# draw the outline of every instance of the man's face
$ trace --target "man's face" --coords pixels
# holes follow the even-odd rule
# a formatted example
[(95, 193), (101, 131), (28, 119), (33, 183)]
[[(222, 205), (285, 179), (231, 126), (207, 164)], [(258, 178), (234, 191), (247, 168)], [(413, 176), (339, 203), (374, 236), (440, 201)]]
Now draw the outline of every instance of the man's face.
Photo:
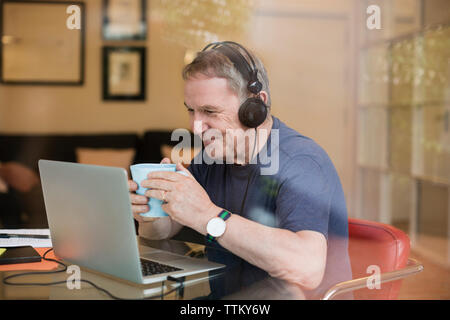
[[(201, 135), (205, 146), (205, 150), (212, 159), (225, 159), (225, 156), (231, 152), (235, 154), (236, 150), (234, 141), (226, 141), (226, 130), (233, 129), (238, 129), (243, 130), (247, 129), (240, 122), (238, 116), (240, 101), (237, 94), (228, 86), (227, 79), (215, 77), (211, 78), (199, 73), (196, 77), (186, 80), (184, 90), (185, 104), (190, 116), (190, 122), (191, 128), (196, 135)], [(214, 134), (220, 131), (220, 135)], [(214, 150), (211, 154), (211, 150)]]

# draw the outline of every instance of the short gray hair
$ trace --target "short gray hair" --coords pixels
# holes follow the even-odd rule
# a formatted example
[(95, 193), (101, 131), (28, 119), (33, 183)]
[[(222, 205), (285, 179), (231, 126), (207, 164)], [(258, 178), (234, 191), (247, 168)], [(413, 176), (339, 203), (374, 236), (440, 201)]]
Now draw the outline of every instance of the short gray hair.
[[(187, 80), (199, 73), (211, 77), (218, 77), (227, 79), (230, 87), (238, 96), (242, 104), (248, 98), (252, 95), (247, 88), (248, 81), (244, 79), (243, 75), (238, 71), (230, 59), (218, 50), (207, 50), (205, 51), (198, 52), (196, 57), (192, 62), (185, 66), (182, 72), (182, 76), (184, 80)], [(267, 72), (261, 60), (249, 51), (249, 53), (254, 61), (258, 70), (258, 79), (262, 85), (262, 91), (267, 92), (267, 105), (270, 111), (271, 101)], [(246, 59), (248, 64), (253, 67), (246, 54), (242, 49), (235, 45), (231, 44), (226, 44), (238, 50), (239, 50)]]

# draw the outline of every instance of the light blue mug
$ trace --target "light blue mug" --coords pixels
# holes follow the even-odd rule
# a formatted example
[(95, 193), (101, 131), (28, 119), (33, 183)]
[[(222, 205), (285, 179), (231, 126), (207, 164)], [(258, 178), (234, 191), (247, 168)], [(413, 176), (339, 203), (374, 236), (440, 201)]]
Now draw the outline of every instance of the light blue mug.
[[(144, 188), (139, 184), (144, 180), (148, 180), (148, 173), (156, 171), (165, 171), (178, 172), (182, 174), (186, 175), (186, 173), (182, 171), (176, 171), (176, 164), (147, 163), (143, 163), (141, 164), (137, 164), (130, 166), (132, 178), (138, 185), (138, 189), (135, 191), (139, 195), (144, 195), (148, 188)], [(155, 198), (150, 198), (148, 203), (150, 207), (150, 210), (144, 213), (140, 213), (141, 216), (146, 217), (164, 217), (168, 215), (162, 208), (163, 201)]]

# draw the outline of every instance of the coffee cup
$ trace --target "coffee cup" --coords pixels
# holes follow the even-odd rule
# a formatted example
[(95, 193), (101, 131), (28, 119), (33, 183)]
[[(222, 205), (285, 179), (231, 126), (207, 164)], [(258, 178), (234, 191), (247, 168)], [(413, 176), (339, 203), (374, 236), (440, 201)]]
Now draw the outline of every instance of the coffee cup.
[[(145, 193), (148, 189), (141, 186), (141, 182), (148, 179), (147, 175), (151, 172), (160, 171), (165, 171), (178, 172), (182, 174), (187, 175), (182, 171), (176, 171), (176, 164), (149, 163), (143, 163), (130, 166), (130, 169), (133, 181), (135, 181), (138, 185), (138, 189), (136, 190), (136, 194), (141, 195), (145, 195)], [(140, 213), (141, 216), (146, 217), (164, 217), (168, 215), (162, 208), (163, 201), (158, 199), (153, 198), (149, 198), (148, 204), (150, 208), (146, 213)]]

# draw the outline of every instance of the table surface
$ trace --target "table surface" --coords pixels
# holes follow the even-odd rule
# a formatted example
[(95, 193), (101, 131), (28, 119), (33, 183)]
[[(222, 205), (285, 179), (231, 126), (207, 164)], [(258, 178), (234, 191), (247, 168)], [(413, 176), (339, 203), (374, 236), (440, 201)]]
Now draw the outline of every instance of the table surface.
[[(166, 281), (145, 285), (141, 285), (90, 270), (81, 268), (81, 279), (90, 281), (97, 286), (106, 290), (118, 298), (125, 299), (152, 299), (157, 300), (162, 299), (166, 300), (177, 299), (208, 299), (211, 293), (210, 284), (211, 277), (218, 278), (224, 276), (226, 271), (205, 272), (186, 277), (182, 287), (176, 282)], [(4, 284), (3, 279), (7, 276), (31, 271), (8, 271), (0, 272), (0, 299), (50, 299), (61, 300), (84, 299), (113, 299), (110, 296), (86, 282), (81, 282), (81, 289), (68, 288), (67, 281), (72, 274), (64, 272), (48, 274), (38, 271), (31, 275), (22, 276), (9, 281), (19, 283), (37, 283), (62, 282), (54, 285), (25, 285), (15, 286)], [(277, 280), (272, 278), (268, 278), (243, 291), (222, 298), (239, 299), (301, 299), (301, 292), (292, 291)], [(173, 240), (154, 241), (139, 237), (138, 241), (140, 246), (148, 246), (201, 259), (208, 259), (205, 255), (205, 246), (191, 243)], [(283, 288), (279, 291), (275, 288)]]

